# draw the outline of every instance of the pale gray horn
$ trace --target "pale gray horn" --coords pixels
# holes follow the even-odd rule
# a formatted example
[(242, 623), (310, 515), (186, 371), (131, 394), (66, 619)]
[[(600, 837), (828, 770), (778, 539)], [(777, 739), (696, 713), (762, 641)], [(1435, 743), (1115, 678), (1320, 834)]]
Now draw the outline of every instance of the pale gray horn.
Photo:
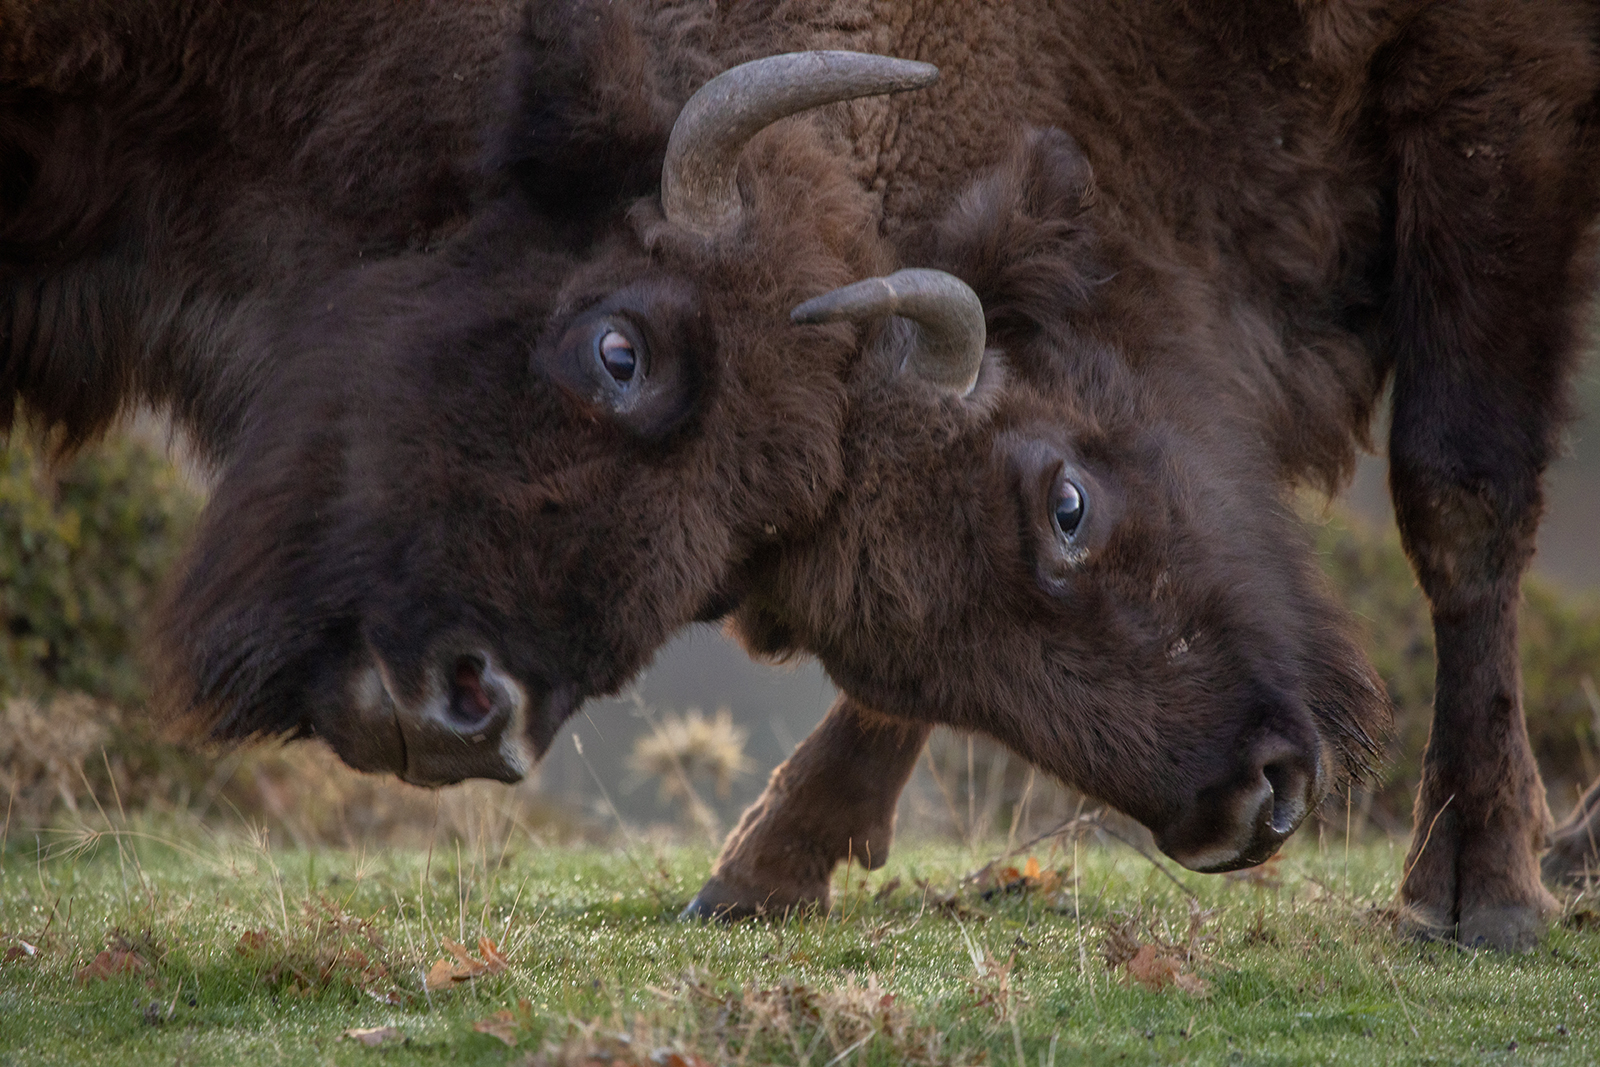
[(924, 379), (959, 396), (966, 396), (975, 385), (985, 350), (986, 330), (982, 303), (974, 291), (959, 279), (940, 270), (904, 269), (888, 276), (867, 279), (809, 300), (792, 309), (791, 320), (799, 324), (817, 324), (843, 320), (860, 321), (893, 314), (912, 320), (918, 327), (918, 344), (907, 358), (906, 368)]
[(748, 62), (716, 76), (697, 91), (683, 107), (671, 131), (662, 174), (662, 204), (668, 221), (708, 237), (736, 225), (741, 208), (736, 181), (738, 159), (743, 148), (759, 131), (787, 116), (834, 102), (925, 87), (938, 80), (938, 69), (930, 64), (848, 51), (812, 51), (782, 54)]

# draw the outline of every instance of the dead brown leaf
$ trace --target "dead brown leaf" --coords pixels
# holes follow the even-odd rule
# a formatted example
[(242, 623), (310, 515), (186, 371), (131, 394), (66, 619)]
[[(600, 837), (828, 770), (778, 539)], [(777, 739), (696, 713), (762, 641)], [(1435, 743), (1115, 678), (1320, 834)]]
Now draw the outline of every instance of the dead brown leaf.
[(1113, 923), (1102, 946), (1107, 968), (1114, 970), (1121, 969), (1127, 977), (1152, 991), (1159, 991), (1171, 985), (1193, 997), (1205, 997), (1211, 993), (1210, 985), (1187, 968), (1199, 954), (1198, 945), (1202, 941), (1201, 930), (1211, 913), (1191, 907), (1188, 930), (1183, 944), (1168, 944), (1151, 930), (1147, 931), (1148, 942), (1138, 936), (1139, 918), (1132, 918)]
[(478, 943), (479, 951), (484, 960), (489, 973), (498, 973), (504, 971), (508, 965), (504, 957), (499, 951), (497, 946), (489, 937), (480, 936)]
[(482, 959), (473, 957), (464, 946), (448, 938), (442, 939), (442, 943), (453, 959), (440, 959), (433, 964), (425, 978), (425, 987), (431, 991), (442, 990), (487, 974), (501, 973), (507, 969), (507, 962), (493, 941), (486, 937), (479, 937), (478, 948)]
[(1159, 990), (1172, 983), (1181, 970), (1181, 961), (1163, 952), (1154, 945), (1146, 944), (1140, 946), (1134, 957), (1124, 964), (1129, 976), (1150, 990)]
[(425, 977), (425, 988), (431, 992), (453, 987), (456, 980), (454, 965), (447, 959), (440, 959), (431, 966)]
[(985, 888), (981, 895), (986, 900), (992, 900), (998, 896), (1036, 893), (1048, 898), (1074, 883), (1069, 870), (1044, 869), (1036, 856), (1028, 856), (1021, 869), (1014, 866), (998, 866), (992, 863), (968, 879)]
[(98, 953), (90, 963), (74, 972), (78, 983), (85, 984), (93, 980), (105, 981), (114, 977), (133, 975), (143, 972), (149, 965), (135, 953), (118, 948), (109, 948)]
[(472, 1023), (472, 1029), (476, 1032), (483, 1033), (499, 1039), (509, 1047), (516, 1045), (521, 1027), (514, 1013), (509, 1010), (503, 1010)]
[(399, 1040), (402, 1036), (400, 1030), (393, 1026), (383, 1026), (370, 1028), (355, 1028), (346, 1030), (340, 1035), (340, 1040), (350, 1039), (370, 1048), (375, 1048), (392, 1041)]
[(240, 937), (235, 947), (235, 951), (243, 956), (261, 952), (267, 947), (271, 939), (271, 934), (264, 930), (246, 930)]

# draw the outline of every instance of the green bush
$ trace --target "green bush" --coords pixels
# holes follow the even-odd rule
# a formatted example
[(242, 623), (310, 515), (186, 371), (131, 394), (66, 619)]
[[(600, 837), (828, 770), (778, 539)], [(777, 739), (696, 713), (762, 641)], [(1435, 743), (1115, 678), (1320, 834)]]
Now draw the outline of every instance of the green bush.
[(137, 658), (137, 638), (157, 585), (174, 561), (198, 513), (200, 500), (165, 458), (138, 441), (113, 439), (52, 472), (21, 432), (0, 453), (0, 695), (45, 696), (72, 691), (122, 705), (141, 704), (148, 696)]

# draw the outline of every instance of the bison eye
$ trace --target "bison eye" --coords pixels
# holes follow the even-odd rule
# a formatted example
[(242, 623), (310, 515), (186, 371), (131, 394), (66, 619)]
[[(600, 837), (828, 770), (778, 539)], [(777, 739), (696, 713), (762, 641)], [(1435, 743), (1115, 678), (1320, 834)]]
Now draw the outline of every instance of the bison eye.
[(599, 361), (608, 374), (619, 383), (626, 383), (632, 380), (637, 372), (638, 364), (637, 356), (633, 345), (623, 334), (614, 329), (607, 329), (597, 337), (596, 350)]
[(1053, 521), (1063, 539), (1071, 539), (1081, 523), (1085, 509), (1085, 498), (1081, 489), (1071, 480), (1063, 479), (1058, 490), (1053, 509)]

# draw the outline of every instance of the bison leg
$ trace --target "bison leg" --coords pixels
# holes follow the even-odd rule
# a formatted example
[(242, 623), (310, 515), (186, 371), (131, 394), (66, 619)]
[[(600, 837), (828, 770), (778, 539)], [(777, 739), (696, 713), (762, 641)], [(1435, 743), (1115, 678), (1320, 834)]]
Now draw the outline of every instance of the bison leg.
[(831, 874), (838, 863), (853, 858), (869, 870), (883, 866), (891, 843), (896, 803), (930, 731), (928, 726), (880, 716), (842, 695), (821, 723), (773, 773), (763, 794), (744, 814), (726, 842), (709, 879), (683, 912), (685, 917), (739, 918), (756, 914), (780, 914), (798, 908), (828, 905)]
[[(1438, 658), (1434, 712), (1414, 813), (1414, 833), (1399, 896), (1424, 931), (1508, 950), (1525, 950), (1537, 940), (1557, 903), (1542, 887), (1536, 857), (1552, 824), (1522, 714), (1516, 620), (1522, 571), (1531, 553), (1541, 505), (1540, 476), (1551, 445), (1554, 397), (1541, 410), (1524, 396), (1534, 382), (1494, 381), (1495, 361), (1461, 358), (1462, 370), (1449, 368), (1457, 353), (1432, 353), (1437, 344), (1419, 341), (1398, 360), (1390, 454), (1392, 491), (1403, 540), (1431, 604)], [(1511, 353), (1534, 362), (1537, 355), (1520, 346)]]
[(1454, 937), (1462, 943), (1522, 952), (1534, 945), (1558, 904), (1543, 888), (1536, 856), (1551, 826), (1543, 787), (1528, 741), (1518, 689), (1514, 586), (1500, 601), (1458, 614), (1434, 608), (1438, 663), (1434, 718), (1414, 812), (1414, 833), (1399, 897), (1425, 935)]
[[(1519, 951), (1533, 946), (1557, 904), (1541, 883), (1537, 857), (1552, 824), (1523, 717), (1516, 636), (1521, 575), (1532, 553), (1542, 506), (1541, 477), (1555, 447), (1589, 276), (1586, 233), (1594, 213), (1591, 155), (1582, 127), (1596, 83), (1585, 25), (1541, 24), (1529, 8), (1506, 20), (1500, 5), (1433, 8), (1397, 46), (1383, 93), (1394, 198), (1394, 274), (1382, 325), (1395, 370), (1389, 474), (1401, 535), (1431, 607), (1438, 651), (1434, 716), (1415, 807), (1414, 835), (1398, 896), (1423, 929), (1470, 944)], [(1539, 75), (1490, 83), (1445, 73), (1525, 64)], [(1571, 61), (1549, 62), (1541, 49), (1572, 43)]]
[(1600, 779), (1596, 780), (1580, 801), (1571, 816), (1551, 834), (1551, 848), (1541, 862), (1543, 878), (1547, 883), (1556, 885), (1581, 883), (1600, 873)]

